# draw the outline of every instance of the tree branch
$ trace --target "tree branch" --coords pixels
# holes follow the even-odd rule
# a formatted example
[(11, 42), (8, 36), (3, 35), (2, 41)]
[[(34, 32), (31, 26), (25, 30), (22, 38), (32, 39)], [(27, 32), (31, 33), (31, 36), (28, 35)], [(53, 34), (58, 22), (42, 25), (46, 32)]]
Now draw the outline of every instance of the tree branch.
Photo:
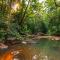
[(21, 20), (19, 24), (19, 25), (23, 25), (22, 24), (25, 19), (24, 20), (27, 10), (27, 9), (29, 5), (30, 0), (28, 2), (28, 4), (25, 9), (23, 16), (22, 15)]

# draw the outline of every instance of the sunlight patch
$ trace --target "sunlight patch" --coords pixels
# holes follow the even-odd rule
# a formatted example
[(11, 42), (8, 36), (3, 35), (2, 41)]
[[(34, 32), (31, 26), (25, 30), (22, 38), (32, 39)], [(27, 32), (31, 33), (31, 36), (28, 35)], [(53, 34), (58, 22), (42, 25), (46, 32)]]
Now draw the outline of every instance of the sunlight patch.
[(46, 0), (39, 0), (40, 3), (44, 2)]

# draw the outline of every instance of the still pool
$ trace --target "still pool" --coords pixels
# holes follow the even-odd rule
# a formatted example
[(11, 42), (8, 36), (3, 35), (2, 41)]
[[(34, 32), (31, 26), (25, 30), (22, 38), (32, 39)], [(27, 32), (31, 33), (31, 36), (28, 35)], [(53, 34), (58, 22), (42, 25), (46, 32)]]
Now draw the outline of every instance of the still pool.
[(35, 40), (36, 43), (24, 44), (18, 44), (13, 46), (8, 49), (0, 56), (0, 60), (60, 60), (60, 40), (58, 41), (54, 40), (42, 39), (40, 40)]

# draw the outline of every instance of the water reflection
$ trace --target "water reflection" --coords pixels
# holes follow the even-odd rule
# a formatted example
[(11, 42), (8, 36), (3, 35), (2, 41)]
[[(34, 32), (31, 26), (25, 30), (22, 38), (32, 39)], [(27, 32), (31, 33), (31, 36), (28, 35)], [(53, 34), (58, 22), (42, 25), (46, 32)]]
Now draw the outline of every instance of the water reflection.
[[(17, 45), (12, 48), (12, 49), (6, 52), (5, 55), (3, 57), (5, 58), (1, 60), (4, 60), (5, 59), (5, 60), (11, 60), (11, 59), (6, 59), (8, 57), (8, 55), (10, 55), (10, 54), (12, 55), (12, 60), (60, 60), (60, 41), (52, 41), (52, 40), (48, 40), (48, 39), (41, 39), (41, 40), (36, 40), (36, 41), (33, 41), (34, 43), (31, 43), (31, 40), (30, 43), (27, 44), (27, 41), (23, 41), (23, 44), (22, 45)], [(10, 56), (9, 57), (10, 57)]]

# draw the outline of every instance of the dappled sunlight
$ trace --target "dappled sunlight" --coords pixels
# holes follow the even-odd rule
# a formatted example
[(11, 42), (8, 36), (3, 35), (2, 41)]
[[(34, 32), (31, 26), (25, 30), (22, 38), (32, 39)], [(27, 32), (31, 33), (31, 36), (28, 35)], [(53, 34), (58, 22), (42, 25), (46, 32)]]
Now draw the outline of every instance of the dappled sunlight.
[(60, 6), (60, 0), (55, 0), (57, 6)]
[(22, 8), (20, 4), (18, 3), (13, 3), (15, 4), (11, 4), (11, 9), (12, 7), (11, 12), (12, 13), (18, 12), (21, 8)]
[(39, 0), (40, 3), (44, 2), (46, 0)]

